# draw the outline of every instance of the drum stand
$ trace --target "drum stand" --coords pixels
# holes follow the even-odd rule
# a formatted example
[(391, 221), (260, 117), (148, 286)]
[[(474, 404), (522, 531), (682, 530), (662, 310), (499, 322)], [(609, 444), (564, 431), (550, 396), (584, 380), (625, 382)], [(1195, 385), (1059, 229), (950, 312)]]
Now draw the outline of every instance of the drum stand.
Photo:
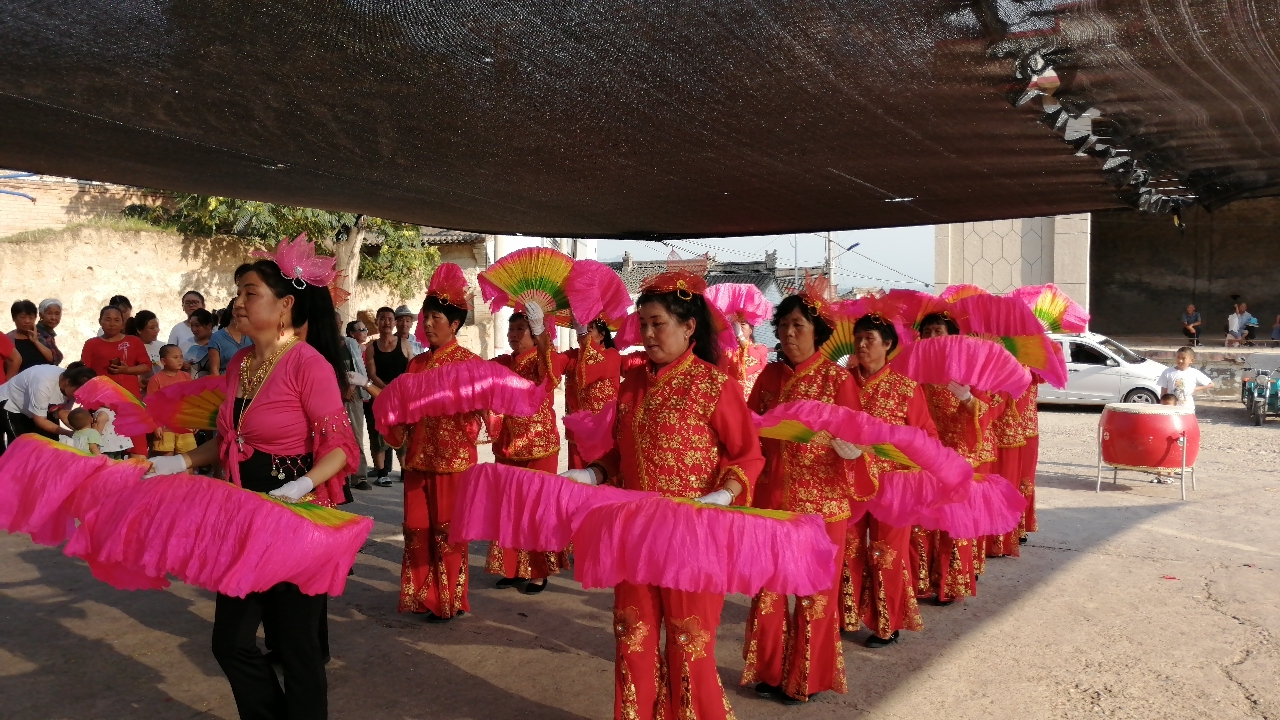
[[(1103, 461), (1102, 454), (1102, 428), (1099, 424), (1097, 440), (1098, 463), (1097, 470), (1097, 483), (1095, 492), (1100, 492), (1104, 463), (1113, 470), (1113, 485), (1118, 483), (1118, 471), (1122, 469), (1159, 476), (1163, 476), (1163, 471), (1174, 470), (1174, 468), (1163, 468), (1159, 469), (1135, 466), (1112, 465)], [(1186, 487), (1188, 472), (1190, 474), (1192, 490), (1196, 490), (1195, 473), (1195, 468), (1187, 466), (1186, 459), (1187, 433), (1183, 432), (1178, 439), (1178, 443), (1181, 449), (1181, 465), (1180, 469), (1181, 499), (1186, 500)]]

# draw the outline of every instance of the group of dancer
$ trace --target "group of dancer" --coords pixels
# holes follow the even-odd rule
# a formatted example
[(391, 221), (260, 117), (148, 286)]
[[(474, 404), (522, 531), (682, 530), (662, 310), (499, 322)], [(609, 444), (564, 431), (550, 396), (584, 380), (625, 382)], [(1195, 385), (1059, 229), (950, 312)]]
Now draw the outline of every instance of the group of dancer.
[[(399, 610), (442, 624), (470, 611), (468, 547), (449, 532), (480, 444), (492, 441), (496, 463), (550, 474), (557, 472), (561, 440), (551, 392), (563, 383), (568, 413), (605, 419), (605, 444), (567, 430), (569, 465), (562, 478), (588, 486), (607, 485), (713, 506), (753, 508), (822, 518), (835, 562), (813, 567), (831, 582), (821, 592), (793, 597), (761, 589), (752, 599), (746, 630), (742, 684), (786, 704), (804, 703), (818, 693), (847, 691), (841, 633), (870, 629), (866, 646), (880, 649), (898, 641), (900, 631), (924, 629), (917, 603), (927, 597), (944, 606), (974, 595), (988, 556), (1014, 556), (1035, 526), (1036, 382), (1016, 396), (960, 384), (921, 384), (889, 364), (903, 343), (961, 333), (944, 302), (834, 301), (828, 281), (816, 277), (774, 309), (758, 298), (749, 309), (709, 290), (704, 277), (677, 269), (650, 277), (627, 315), (577, 317), (516, 297), (507, 335), (511, 353), (492, 359), (544, 398), (527, 414), (468, 411), (379, 425), (387, 442), (404, 453), (404, 545)], [(332, 507), (344, 500), (343, 478), (353, 473), (360, 454), (342, 398), (348, 386), (368, 379), (347, 371), (333, 318), (333, 263), (300, 237), (237, 274), (236, 319), (254, 343), (231, 358), (215, 438), (186, 453), (150, 458), (154, 474), (171, 475), (219, 463), (233, 484), (286, 501)], [(1026, 500), (1022, 520), (1006, 534), (969, 537), (884, 521), (875, 502), (906, 460), (821, 432), (803, 442), (762, 437), (757, 418), (799, 400), (865, 413), (881, 424), (913, 426), (961, 456), (975, 471), (972, 482), (1011, 482)], [(733, 718), (716, 666), (715, 645), (725, 594), (623, 581), (614, 585), (615, 718)], [(241, 718), (326, 717), (327, 596), (306, 594), (293, 582), (281, 582), (263, 591), (216, 597), (213, 653), (229, 679)], [(456, 363), (484, 363), (457, 341), (474, 299), (461, 268), (445, 262), (432, 275), (419, 315), (419, 337), (427, 347), (393, 385)], [(485, 567), (501, 588), (522, 587), (526, 595), (542, 592), (549, 577), (571, 567), (570, 548), (538, 552), (492, 542)], [(752, 341), (753, 323), (770, 321), (780, 342), (776, 361)], [(553, 322), (574, 327), (579, 347), (563, 353), (553, 349)], [(259, 626), (264, 630), (271, 659), (256, 646)], [(613, 339), (618, 329), (620, 344), (643, 348), (623, 355)], [(284, 688), (276, 681), (272, 660), (283, 666)]]
[[(646, 280), (635, 309), (642, 351), (621, 355), (603, 318), (590, 318), (576, 327), (579, 347), (562, 354), (552, 350), (543, 310), (532, 303), (512, 315), (507, 339), (513, 351), (494, 360), (550, 390), (564, 379), (567, 412), (597, 412), (616, 402), (613, 449), (591, 463), (582, 458), (572, 431), (567, 431), (570, 479), (590, 485), (607, 484), (719, 505), (735, 505), (821, 515), (831, 541), (845, 550), (827, 592), (790, 599), (765, 591), (753, 598), (744, 649), (743, 684), (787, 704), (802, 703), (821, 691), (846, 692), (841, 633), (869, 627), (868, 648), (896, 643), (900, 631), (923, 629), (917, 601), (929, 597), (944, 605), (975, 595), (986, 556), (1016, 556), (1034, 526), (1035, 384), (1017, 398), (958, 385), (920, 385), (887, 365), (898, 344), (902, 318), (870, 313), (855, 322), (856, 351), (844, 366), (817, 352), (833, 333), (835, 304), (821, 278), (781, 302), (771, 319), (782, 349), (776, 361), (766, 364), (767, 351), (751, 342), (753, 328), (740, 317), (729, 317), (740, 345), (726, 348), (717, 336), (717, 310), (707, 300), (704, 278), (676, 270)], [(1028, 498), (1024, 523), (1004, 536), (967, 538), (880, 522), (865, 507), (892, 461), (865, 456), (858, 447), (837, 438), (818, 444), (759, 438), (751, 416), (795, 400), (810, 400), (860, 410), (888, 423), (920, 427), (983, 472), (1001, 471)], [(392, 444), (407, 443), (405, 539), (400, 610), (425, 614), (427, 622), (445, 622), (469, 610), (467, 547), (449, 540), (450, 517), (462, 472), (476, 462), (476, 443), (488, 432), (497, 462), (555, 473), (561, 445), (550, 393), (533, 416), (493, 419), (481, 413), (424, 419), (391, 433)], [(625, 583), (615, 586), (616, 718), (733, 717), (715, 665), (715, 639), (724, 596)], [(433, 277), (422, 309), (429, 349), (410, 364), (409, 374), (477, 357), (457, 344), (456, 334), (470, 308), (470, 293), (460, 270), (445, 265)], [(525, 593), (542, 592), (548, 577), (569, 566), (567, 553), (523, 551), (492, 544), (486, 565), (501, 589), (526, 584)], [(959, 333), (946, 313), (934, 313), (906, 327), (922, 337)]]

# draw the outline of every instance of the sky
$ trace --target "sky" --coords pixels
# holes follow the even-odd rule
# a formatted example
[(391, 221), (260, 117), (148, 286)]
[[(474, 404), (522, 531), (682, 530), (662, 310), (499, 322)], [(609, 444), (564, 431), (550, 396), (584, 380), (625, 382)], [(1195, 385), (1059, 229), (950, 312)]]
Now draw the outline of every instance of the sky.
[[(832, 234), (836, 264), (835, 281), (842, 291), (855, 287), (910, 287), (925, 290), (934, 278), (934, 226), (836, 232)], [(739, 261), (762, 260), (767, 250), (777, 250), (779, 267), (793, 267), (798, 244), (799, 266), (821, 265), (825, 259), (823, 236), (811, 233), (785, 235), (669, 241), (665, 244), (627, 240), (598, 240), (598, 258), (603, 261), (620, 260), (625, 251), (638, 260), (664, 259), (673, 247), (685, 258), (708, 252), (721, 261)], [(857, 247), (850, 251), (846, 249), (856, 243)]]

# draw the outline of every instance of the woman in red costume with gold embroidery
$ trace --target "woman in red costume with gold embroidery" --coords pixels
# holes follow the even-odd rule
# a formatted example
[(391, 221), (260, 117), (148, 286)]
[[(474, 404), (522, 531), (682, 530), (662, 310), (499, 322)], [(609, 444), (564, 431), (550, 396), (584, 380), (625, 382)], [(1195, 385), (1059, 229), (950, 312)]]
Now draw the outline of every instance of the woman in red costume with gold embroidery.
[[(441, 417), (425, 417), (410, 427), (399, 426), (390, 429), (386, 439), (394, 448), (409, 443), (404, 458), (405, 521), (400, 612), (425, 613), (427, 622), (445, 622), (469, 609), (467, 545), (448, 541), (448, 531), (460, 474), (476, 463), (481, 419), (475, 412)], [(444, 262), (434, 272), (422, 307), (423, 329), (430, 348), (410, 361), (406, 373), (422, 372), (449, 363), (479, 360), (478, 356), (457, 344), (456, 335), (470, 308), (469, 292), (460, 267)]]
[(754, 386), (768, 362), (769, 349), (765, 346), (754, 342), (754, 328), (745, 319), (730, 317), (739, 345), (732, 352), (729, 359), (736, 379), (742, 386), (745, 394), (749, 397)]
[(1027, 390), (1017, 398), (1007, 401), (1002, 413), (993, 425), (998, 447), (996, 471), (1014, 484), (1028, 501), (1022, 520), (1018, 527), (1006, 534), (986, 538), (986, 556), (1020, 556), (1020, 545), (1027, 543), (1027, 533), (1036, 531), (1035, 500), (1035, 478), (1038, 461), (1038, 387), (1041, 379), (1033, 370), (1032, 381)]
[[(506, 416), (502, 418), (500, 430), (493, 446), (496, 463), (553, 473), (558, 469), (560, 440), (554, 408), (554, 389), (568, 362), (565, 356), (551, 350), (549, 334), (545, 330), (542, 308), (531, 303), (524, 312), (513, 313), (508, 324), (507, 341), (513, 352), (492, 359), (533, 383), (543, 385), (547, 391), (545, 399), (535, 414), (529, 417)], [(567, 552), (534, 552), (503, 547), (491, 542), (486, 568), (489, 573), (504, 576), (497, 583), (497, 588), (510, 588), (528, 580), (525, 593), (538, 594), (546, 587), (547, 578), (568, 565)]]
[[(576, 328), (580, 347), (571, 349), (563, 354), (570, 360), (565, 368), (565, 396), (566, 414), (582, 411), (598, 413), (609, 403), (617, 400), (621, 371), (621, 357), (614, 344), (610, 329), (604, 320), (596, 319), (586, 325)], [(566, 428), (566, 439), (568, 443), (568, 467), (578, 469), (585, 468), (587, 464), (580, 455), (572, 434)]]
[[(798, 704), (821, 691), (847, 692), (841, 643), (839, 606), (841, 569), (838, 565), (829, 591), (796, 599), (789, 618), (787, 597), (765, 590), (754, 598), (747, 624), (742, 685), (756, 683), (755, 691), (762, 696), (779, 698), (784, 704)], [(778, 307), (773, 322), (782, 350), (782, 358), (763, 369), (748, 401), (748, 408), (760, 415), (782, 403), (803, 400), (820, 401), (859, 410), (858, 387), (848, 370), (818, 354), (817, 348), (831, 336), (833, 328), (826, 316), (827, 298), (810, 283), (807, 294), (788, 297)], [(831, 542), (843, 548), (860, 451), (851, 444), (833, 437), (829, 443), (798, 443), (773, 439), (762, 439), (765, 465), (754, 506), (823, 516)], [(767, 486), (772, 497), (761, 496)]]
[[(752, 487), (763, 464), (758, 439), (738, 383), (716, 367), (720, 352), (704, 295), (704, 279), (678, 270), (647, 279), (638, 302), (640, 334), (649, 361), (626, 372), (620, 388), (614, 450), (588, 468), (568, 470), (563, 475), (588, 484), (608, 482), (630, 489), (654, 491), (670, 497), (694, 498), (706, 503), (750, 505)], [(719, 678), (715, 658), (715, 637), (724, 601), (723, 595), (624, 583), (615, 587), (614, 624), (616, 643), (615, 678), (615, 718), (723, 720), (733, 715)], [(666, 632), (665, 654), (658, 647), (663, 628)]]
[[(1000, 409), (985, 394), (972, 391), (970, 387), (953, 382), (946, 385), (923, 384), (922, 388), (941, 442), (961, 455), (980, 473), (994, 472), (995, 440), (990, 427)], [(927, 532), (915, 527), (913, 531), (913, 558), (917, 566), (917, 597), (936, 596), (938, 604), (946, 604), (976, 594), (977, 571), (982, 555), (979, 545), (985, 543), (985, 538), (953, 538), (947, 531)], [(959, 328), (951, 318), (941, 312), (925, 315), (920, 324), (922, 339), (959, 334)], [(927, 553), (917, 551), (914, 540), (922, 536), (930, 542)]]
[[(898, 641), (900, 629), (919, 630), (923, 627), (915, 597), (910, 560), (911, 528), (890, 526), (863, 512), (859, 505), (874, 494), (879, 473), (898, 468), (892, 461), (869, 457), (859, 467), (869, 474), (859, 482), (859, 489), (866, 487), (870, 493), (854, 495), (853, 514), (862, 518), (849, 526), (846, 542), (845, 568), (842, 580), (841, 607), (843, 628), (852, 632), (860, 628), (860, 619), (873, 631), (866, 644), (870, 648), (881, 648)], [(920, 427), (936, 438), (937, 432), (919, 384), (888, 367), (888, 356), (898, 345), (898, 335), (893, 325), (877, 314), (860, 317), (855, 324), (856, 363), (851, 362), (850, 372), (859, 386), (859, 403), (863, 411), (887, 423)]]

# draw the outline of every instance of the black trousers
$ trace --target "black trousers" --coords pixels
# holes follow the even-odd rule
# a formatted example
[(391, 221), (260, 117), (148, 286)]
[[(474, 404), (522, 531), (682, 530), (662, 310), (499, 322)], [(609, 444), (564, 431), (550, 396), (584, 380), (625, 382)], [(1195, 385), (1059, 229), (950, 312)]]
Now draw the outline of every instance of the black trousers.
[[(212, 651), (231, 686), (241, 720), (322, 720), (327, 718), (327, 684), (324, 661), (327, 639), (327, 595), (305, 596), (293, 583), (280, 583), (267, 591), (238, 598), (218, 594), (216, 599)], [(257, 646), (257, 631), (260, 624), (272, 641), (272, 649), (280, 658), (284, 679), (283, 690), (271, 665)]]
[(19, 436), (29, 433), (35, 433), (56, 439), (57, 435), (51, 435), (38, 427), (33, 419), (21, 413), (16, 413), (5, 410), (0, 410), (3, 415), (3, 441), (0, 445), (0, 453)]

